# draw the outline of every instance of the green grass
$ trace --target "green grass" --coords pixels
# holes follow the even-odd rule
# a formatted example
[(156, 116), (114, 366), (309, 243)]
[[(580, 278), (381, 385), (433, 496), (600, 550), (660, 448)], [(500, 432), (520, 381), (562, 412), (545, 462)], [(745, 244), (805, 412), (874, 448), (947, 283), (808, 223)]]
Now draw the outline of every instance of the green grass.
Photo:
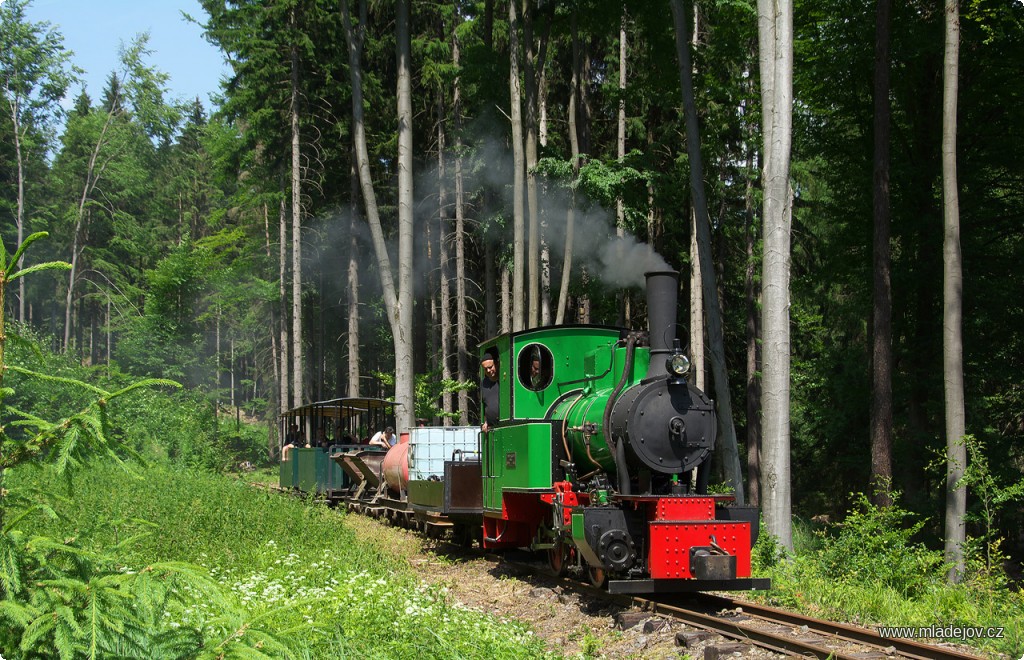
[[(530, 658), (544, 656), (543, 644), (522, 626), (463, 608), (452, 601), (445, 588), (422, 585), (403, 562), (396, 564), (392, 555), (374, 543), (358, 545), (344, 514), (316, 504), (261, 491), (229, 477), (158, 467), (141, 469), (134, 478), (110, 466), (91, 466), (79, 472), (70, 487), (37, 469), (13, 473), (8, 484), (15, 488), (33, 487), (66, 496), (56, 507), (61, 520), (34, 517), (27, 523), (34, 533), (60, 538), (74, 537), (86, 548), (105, 549), (140, 531), (149, 531), (141, 540), (119, 551), (117, 559), (122, 571), (141, 571), (158, 562), (186, 562), (203, 567), (226, 597), (227, 608), (192, 587), (182, 606), (166, 612), (169, 626), (190, 626), (204, 631), (207, 649), (216, 649), (219, 637), (265, 629), (284, 645), (263, 644), (260, 649), (272, 657), (471, 658)], [(3, 657), (18, 657), (13, 649), (3, 649)]]
[(868, 627), (881, 625), (922, 627), (941, 625), (1003, 628), (1003, 639), (947, 640), (977, 647), (987, 653), (1004, 653), (1015, 659), (1024, 654), (1024, 594), (1007, 586), (1004, 576), (986, 572), (981, 562), (971, 562), (968, 576), (960, 585), (948, 585), (941, 553), (911, 540), (916, 526), (901, 524), (908, 514), (897, 505), (885, 511), (871, 507), (864, 501), (840, 526), (814, 531), (802, 523), (794, 528), (795, 553), (787, 559), (781, 558), (764, 533), (755, 547), (754, 574), (772, 578), (773, 590), (754, 598), (828, 619), (848, 621)]

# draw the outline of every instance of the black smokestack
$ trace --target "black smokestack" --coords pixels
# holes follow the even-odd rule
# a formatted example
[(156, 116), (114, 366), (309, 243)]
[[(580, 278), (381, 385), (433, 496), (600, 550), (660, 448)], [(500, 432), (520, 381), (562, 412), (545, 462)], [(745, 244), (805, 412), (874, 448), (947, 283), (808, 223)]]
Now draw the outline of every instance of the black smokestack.
[(671, 270), (646, 272), (648, 315), (651, 359), (646, 378), (665, 374), (665, 359), (673, 353), (676, 336), (676, 324), (678, 285), (678, 272)]

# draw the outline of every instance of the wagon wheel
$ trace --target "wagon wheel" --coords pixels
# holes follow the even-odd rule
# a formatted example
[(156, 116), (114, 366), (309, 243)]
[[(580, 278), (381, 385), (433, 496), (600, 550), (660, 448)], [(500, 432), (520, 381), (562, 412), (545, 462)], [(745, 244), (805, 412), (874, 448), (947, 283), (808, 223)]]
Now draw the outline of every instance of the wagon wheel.
[(588, 566), (587, 573), (588, 581), (595, 587), (600, 589), (604, 587), (607, 581), (607, 575), (605, 570), (602, 567)]
[(563, 577), (568, 573), (569, 555), (569, 548), (565, 543), (558, 541), (554, 546), (547, 551), (548, 566), (557, 577)]

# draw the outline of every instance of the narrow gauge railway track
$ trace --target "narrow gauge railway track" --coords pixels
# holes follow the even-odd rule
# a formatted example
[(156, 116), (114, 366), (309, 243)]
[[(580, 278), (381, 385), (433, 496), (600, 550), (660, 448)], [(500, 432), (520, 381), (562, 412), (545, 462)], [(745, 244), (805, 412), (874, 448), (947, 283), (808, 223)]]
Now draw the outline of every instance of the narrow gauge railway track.
[(828, 639), (835, 639), (887, 649), (894, 649), (899, 656), (924, 660), (943, 660), (949, 658), (968, 660), (982, 657), (960, 651), (949, 647), (923, 643), (908, 639), (894, 638), (883, 638), (876, 631), (861, 627), (819, 619), (744, 600), (703, 593), (702, 598), (705, 602), (714, 606), (719, 611), (731, 610), (743, 616), (750, 616), (782, 626), (805, 628), (810, 632)]
[[(676, 622), (785, 655), (841, 660), (867, 660), (875, 658), (904, 658), (916, 660), (981, 660), (982, 656), (969, 654), (953, 648), (906, 639), (883, 638), (873, 630), (816, 618), (750, 602), (706, 593), (664, 594), (648, 597), (612, 594), (571, 578), (558, 578), (530, 563), (506, 561), (524, 572), (539, 573), (567, 588), (626, 607), (637, 607), (647, 613), (657, 614)], [(682, 643), (687, 637), (681, 632), (677, 639)]]

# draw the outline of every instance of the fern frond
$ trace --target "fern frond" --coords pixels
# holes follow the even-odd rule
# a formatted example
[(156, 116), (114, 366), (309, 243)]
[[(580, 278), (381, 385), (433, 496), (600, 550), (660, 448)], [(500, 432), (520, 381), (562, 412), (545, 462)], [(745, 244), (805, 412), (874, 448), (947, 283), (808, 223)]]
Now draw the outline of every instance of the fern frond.
[(18, 426), (23, 426), (27, 423), (31, 423), (49, 428), (55, 426), (52, 422), (39, 417), (10, 405), (5, 406), (6, 412), (15, 414), (22, 419), (9, 422), (9, 425)]
[(8, 277), (8, 281), (13, 281), (21, 277), (41, 271), (54, 270), (70, 270), (71, 264), (64, 262), (44, 262), (27, 267), (19, 270)]
[(16, 627), (24, 628), (30, 623), (35, 615), (35, 611), (26, 605), (10, 599), (0, 600), (0, 620), (6, 619)]
[[(16, 250), (9, 263), (13, 265), (17, 263), (29, 246), (37, 240), (48, 237), (48, 232), (44, 231), (35, 232), (26, 237)], [(6, 256), (6, 251), (3, 255)]]
[(22, 561), (19, 544), (8, 534), (4, 534), (0, 540), (0, 586), (5, 594), (9, 596), (20, 592), (23, 584), (22, 575)]
[[(93, 437), (98, 440), (104, 445), (108, 444), (108, 437), (107, 430), (99, 419), (92, 415), (81, 413), (76, 414), (76, 423), (80, 425), (82, 429), (90, 432)], [(104, 413), (101, 408), (101, 415)]]
[[(216, 629), (221, 631), (221, 641), (207, 650), (219, 651), (226, 657), (252, 657), (256, 658), (267, 657), (260, 648), (273, 653), (272, 658), (288, 654), (288, 647), (279, 636), (257, 625), (263, 621), (310, 603), (316, 602), (320, 599), (310, 598), (296, 601), (271, 609), (251, 619), (244, 619), (239, 613), (231, 611), (209, 623)], [(309, 629), (310, 625), (300, 625), (288, 631), (292, 638), (298, 638), (291, 633)]]
[(74, 614), (68, 607), (61, 607), (57, 615), (53, 632), (54, 644), (62, 660), (73, 660), (75, 653), (75, 639), (81, 631), (81, 627), (75, 622)]
[(176, 629), (172, 628), (164, 631), (154, 636), (151, 641), (151, 658), (189, 658), (196, 657), (202, 648), (203, 638), (201, 631), (194, 628), (182, 627)]
[(178, 389), (182, 388), (181, 384), (175, 381), (167, 379), (151, 378), (139, 381), (131, 384), (126, 387), (109, 394), (106, 398), (109, 400), (140, 388), (146, 388), (160, 386), (166, 386)]
[(108, 397), (109, 393), (101, 388), (77, 379), (41, 373), (21, 367), (13, 365), (8, 365), (7, 370), (49, 382), (55, 382), (78, 387), (89, 390), (103, 397)]
[(52, 469), (58, 474), (63, 474), (69, 465), (75, 465), (74, 453), (78, 445), (79, 430), (77, 426), (71, 425), (69, 429), (58, 437), (59, 443), (57, 444), (55, 461), (52, 464)]
[(55, 624), (55, 619), (51, 612), (41, 612), (28, 625), (22, 635), (19, 647), (22, 651), (30, 651), (37, 643), (51, 632)]
[(55, 520), (60, 517), (55, 510), (49, 505), (45, 503), (34, 503), (30, 506), (22, 510), (9, 520), (6, 523), (3, 531), (5, 534), (17, 527), (22, 520), (34, 513), (41, 513), (50, 520)]
[(81, 580), (70, 577), (58, 577), (54, 578), (39, 580), (35, 585), (41, 588), (50, 590), (52, 595), (63, 595), (65, 598), (72, 594), (83, 594), (87, 592), (89, 585)]
[(90, 560), (97, 560), (99, 557), (95, 552), (53, 539), (53, 538), (45, 536), (32, 536), (26, 545), (27, 550), (34, 553), (44, 553), (48, 551), (57, 552), (69, 556), (75, 556)]

